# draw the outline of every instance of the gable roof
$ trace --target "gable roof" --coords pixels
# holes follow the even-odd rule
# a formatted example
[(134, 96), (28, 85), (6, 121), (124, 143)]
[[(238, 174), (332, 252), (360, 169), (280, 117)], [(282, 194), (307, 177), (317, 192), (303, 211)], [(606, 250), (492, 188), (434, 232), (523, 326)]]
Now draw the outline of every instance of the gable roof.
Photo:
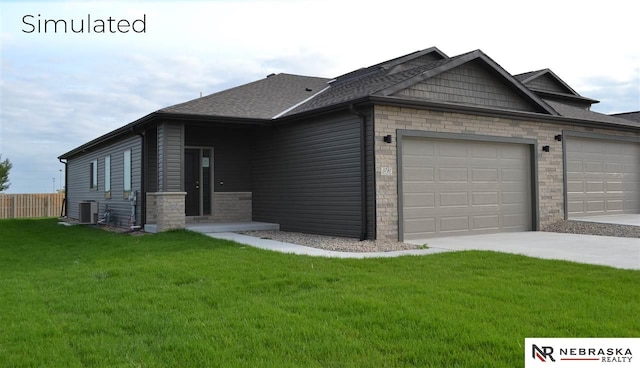
[(512, 76), (479, 49), (453, 58), (444, 57), (407, 69), (399, 69), (398, 66), (425, 54), (414, 53), (395, 59), (390, 63), (381, 63), (365, 69), (354, 75), (349, 73), (337, 78), (329, 83), (329, 87), (317, 96), (289, 112), (288, 116), (324, 107), (343, 102), (374, 96), (388, 97), (397, 92), (470, 62), (479, 61), (484, 65), (499, 79), (534, 107), (537, 112), (552, 115), (559, 115), (548, 104)]
[(262, 119), (272, 119), (287, 110), (313, 96), (324, 88), (330, 79), (324, 78), (303, 76), (282, 73), (272, 75), (260, 80), (246, 84), (158, 110), (161, 113), (168, 113), (194, 115), (234, 117)]
[[(80, 146), (58, 157), (68, 158), (84, 150), (125, 134), (134, 134), (136, 129), (158, 119), (173, 119), (177, 121), (193, 120), (224, 123), (266, 125), (282, 118), (293, 118), (297, 115), (318, 113), (326, 109), (342, 108), (348, 105), (360, 102), (407, 104), (411, 106), (427, 106), (446, 110), (478, 112), (482, 114), (496, 114), (539, 119), (555, 122), (564, 120), (574, 123), (597, 123), (635, 130), (640, 127), (640, 112), (606, 115), (590, 111), (587, 107), (598, 101), (581, 96), (549, 69), (544, 69), (520, 74), (513, 76), (480, 50), (473, 51), (450, 58), (436, 47), (432, 47), (347, 73), (333, 79), (287, 74), (273, 74), (263, 79), (158, 110)], [(430, 101), (396, 93), (421, 83), (425, 83), (464, 65), (478, 63), (499, 82), (532, 107), (531, 111), (520, 110), (439, 100)], [(536, 87), (536, 82), (545, 79), (561, 89), (548, 90)]]
[(552, 71), (549, 68), (528, 72), (513, 76), (523, 83), (529, 89), (541, 97), (567, 101), (576, 102), (587, 107), (600, 101), (582, 96), (578, 93)]

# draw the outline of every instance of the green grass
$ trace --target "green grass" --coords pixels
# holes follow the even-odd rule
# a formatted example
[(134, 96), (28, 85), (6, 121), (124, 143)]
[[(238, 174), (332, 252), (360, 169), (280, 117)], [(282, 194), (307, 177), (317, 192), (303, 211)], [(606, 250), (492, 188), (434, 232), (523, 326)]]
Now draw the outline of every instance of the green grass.
[(522, 367), (524, 337), (640, 337), (640, 272), (487, 252), (460, 252), (388, 259), (346, 260), (296, 256), (264, 251), (183, 231), (138, 237), (83, 227), (64, 227), (51, 220), (0, 220), (0, 366), (15, 367), (359, 367)]

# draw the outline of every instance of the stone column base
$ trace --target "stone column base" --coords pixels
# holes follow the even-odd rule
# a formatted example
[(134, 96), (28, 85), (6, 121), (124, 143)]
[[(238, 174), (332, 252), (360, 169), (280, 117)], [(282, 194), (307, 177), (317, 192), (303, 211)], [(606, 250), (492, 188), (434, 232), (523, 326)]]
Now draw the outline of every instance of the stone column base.
[(177, 229), (185, 229), (185, 200), (186, 192), (155, 192), (153, 193), (147, 193), (147, 224), (145, 224), (145, 229), (148, 229), (152, 232), (160, 232)]

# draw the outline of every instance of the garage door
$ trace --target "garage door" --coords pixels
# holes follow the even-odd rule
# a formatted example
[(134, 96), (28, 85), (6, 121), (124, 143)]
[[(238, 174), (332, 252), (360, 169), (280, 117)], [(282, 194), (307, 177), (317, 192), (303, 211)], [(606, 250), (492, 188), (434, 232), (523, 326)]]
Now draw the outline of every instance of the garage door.
[(404, 240), (444, 236), (532, 230), (530, 149), (528, 145), (474, 141), (404, 137), (402, 143), (402, 218)]
[(566, 137), (566, 146), (567, 210), (569, 217), (575, 218), (583, 216), (628, 213), (640, 213), (639, 199), (640, 195), (640, 144), (638, 143), (576, 137)]

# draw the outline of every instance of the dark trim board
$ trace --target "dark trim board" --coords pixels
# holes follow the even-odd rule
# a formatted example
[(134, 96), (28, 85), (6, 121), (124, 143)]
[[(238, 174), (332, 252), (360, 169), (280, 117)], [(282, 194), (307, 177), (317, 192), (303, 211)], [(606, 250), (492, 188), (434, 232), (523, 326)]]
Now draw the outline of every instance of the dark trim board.
[(525, 144), (529, 146), (530, 150), (530, 160), (531, 174), (530, 178), (531, 196), (531, 216), (532, 221), (531, 226), (534, 231), (538, 230), (540, 226), (538, 192), (538, 168), (537, 155), (538, 147), (537, 140), (528, 138), (508, 137), (469, 134), (447, 133), (425, 131), (396, 129), (397, 161), (398, 170), (397, 177), (398, 209), (398, 237), (399, 241), (404, 241), (404, 217), (403, 213), (404, 205), (404, 198), (402, 177), (403, 173), (402, 150), (404, 138), (425, 138), (447, 140), (461, 140), (482, 142), (497, 143)]
[(568, 213), (567, 168), (567, 156), (566, 152), (567, 138), (583, 138), (604, 140), (624, 142), (635, 143), (640, 143), (640, 137), (624, 136), (612, 135), (588, 132), (582, 132), (567, 130), (562, 130), (562, 156), (563, 188), (563, 195), (564, 219), (569, 220)]

